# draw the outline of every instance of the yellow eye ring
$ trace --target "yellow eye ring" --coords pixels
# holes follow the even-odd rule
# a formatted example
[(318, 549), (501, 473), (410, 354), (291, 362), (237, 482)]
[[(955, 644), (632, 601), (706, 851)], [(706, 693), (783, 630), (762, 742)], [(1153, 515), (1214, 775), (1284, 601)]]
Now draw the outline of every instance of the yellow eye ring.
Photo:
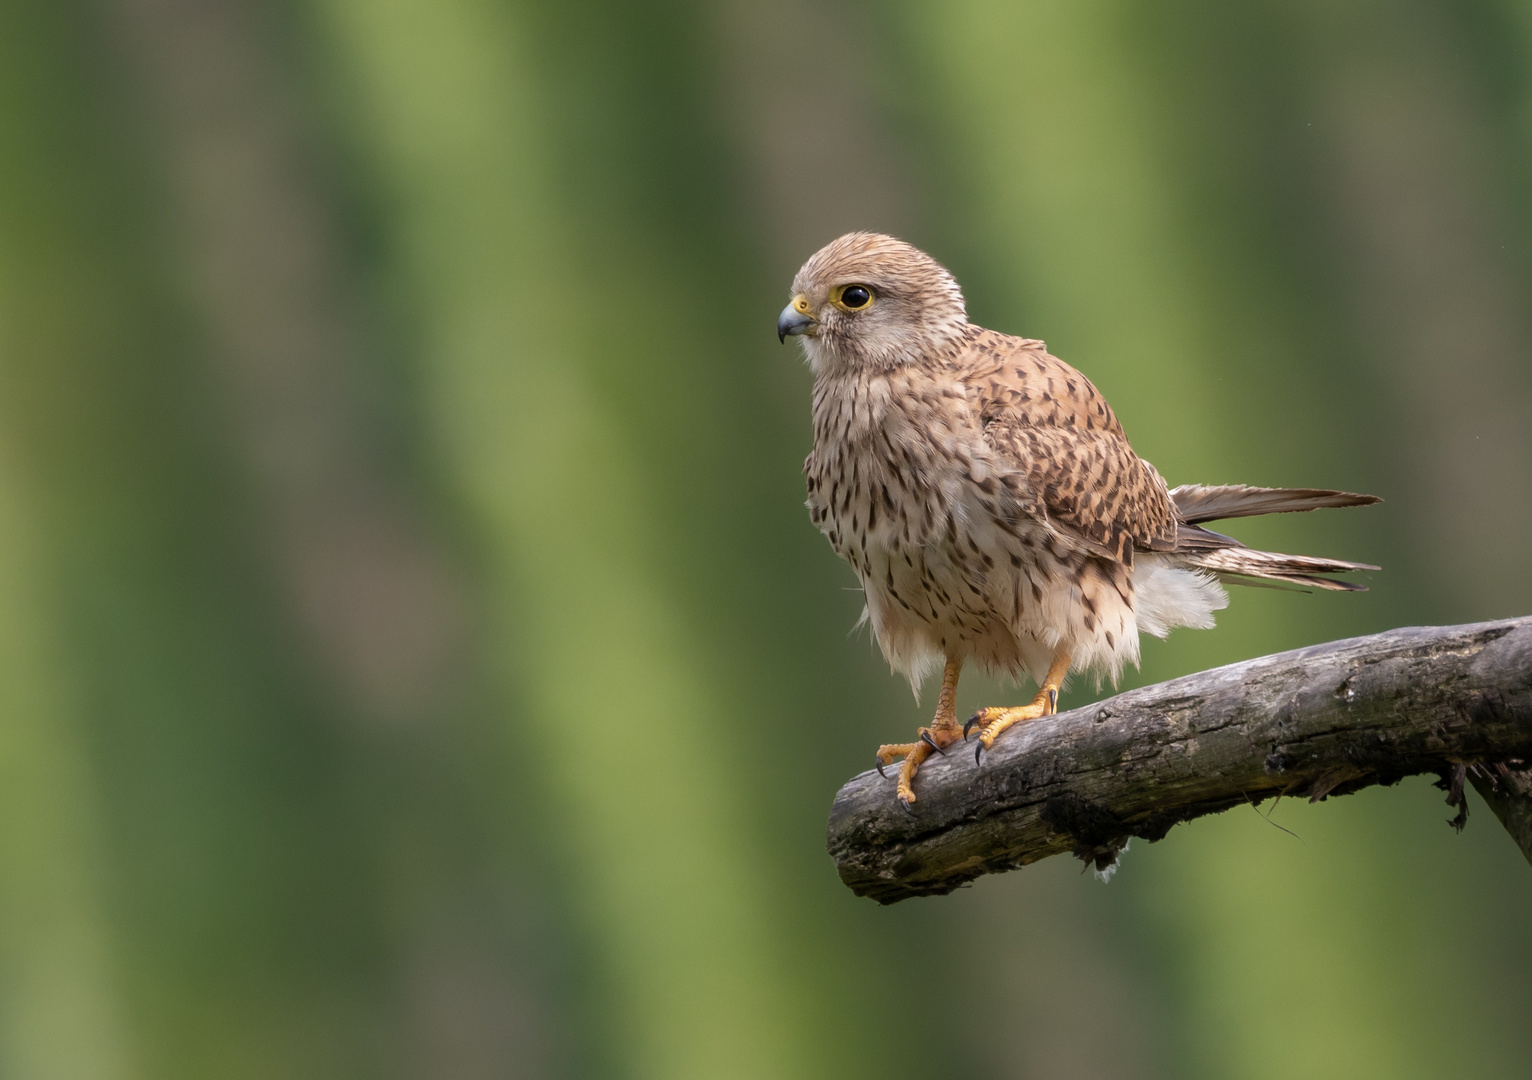
[(868, 286), (860, 284), (849, 284), (835, 288), (830, 297), (832, 303), (843, 311), (852, 312), (864, 310), (870, 306), (874, 298), (873, 290)]

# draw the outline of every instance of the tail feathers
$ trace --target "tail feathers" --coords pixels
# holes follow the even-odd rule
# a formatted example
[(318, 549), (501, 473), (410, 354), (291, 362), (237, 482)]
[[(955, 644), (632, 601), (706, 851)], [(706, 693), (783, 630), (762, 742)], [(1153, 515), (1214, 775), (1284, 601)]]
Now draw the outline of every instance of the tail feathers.
[[(1240, 547), (1233, 547), (1185, 554), (1181, 564), (1213, 572), (1222, 581), (1232, 584), (1265, 585), (1279, 583), (1305, 588), (1312, 587), (1333, 591), (1367, 591), (1367, 586), (1317, 575), (1379, 570), (1378, 566), (1341, 560), (1318, 558), (1261, 551)], [(1352, 504), (1324, 504), (1329, 505), (1356, 505)]]
[(1376, 496), (1323, 489), (1297, 489), (1263, 488), (1240, 485), (1207, 486), (1203, 485), (1183, 485), (1168, 492), (1184, 522), (1190, 524), (1229, 518), (1287, 512), (1302, 512), (1325, 508), (1369, 505), (1382, 501)]

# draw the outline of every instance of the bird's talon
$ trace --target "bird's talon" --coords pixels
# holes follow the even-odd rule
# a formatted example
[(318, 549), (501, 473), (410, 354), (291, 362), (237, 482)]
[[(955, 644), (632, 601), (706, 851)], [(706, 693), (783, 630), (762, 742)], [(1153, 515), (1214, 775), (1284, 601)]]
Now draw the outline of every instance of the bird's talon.
[(912, 807), (912, 799), (908, 799), (901, 795), (896, 799), (903, 810), (912, 817), (916, 815)]
[(982, 714), (982, 710), (972, 715), (963, 725), (963, 734), (965, 741), (967, 741), (971, 728), (980, 723)]
[(976, 746), (975, 755), (975, 761), (976, 767), (982, 765), (982, 757), (983, 753), (986, 748), (985, 745), (981, 739)]
[(1057, 712), (1058, 688), (1050, 688), (1048, 691), (1048, 698), (1050, 713)]
[(928, 730), (922, 730), (919, 738), (941, 756), (945, 756), (945, 752), (935, 741)]
[(881, 777), (886, 779), (885, 764), (880, 756), (875, 759), (875, 767)]

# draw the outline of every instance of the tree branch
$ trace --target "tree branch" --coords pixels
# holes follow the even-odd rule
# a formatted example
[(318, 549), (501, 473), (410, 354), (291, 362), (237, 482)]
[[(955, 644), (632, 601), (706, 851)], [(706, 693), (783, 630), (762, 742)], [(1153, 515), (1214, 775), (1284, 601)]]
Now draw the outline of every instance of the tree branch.
[(1517, 769), (1505, 763), (1476, 763), (1468, 771), (1473, 785), (1516, 842), (1530, 863), (1532, 863), (1532, 770)]
[(1464, 779), (1473, 782), (1532, 862), (1532, 645), (1531, 617), (1444, 628), (1409, 628), (1321, 645), (1214, 669), (1127, 693), (1007, 731), (979, 767), (961, 745), (921, 765), (912, 815), (894, 799), (894, 780), (870, 771), (853, 778), (837, 794), (830, 814), (827, 846), (843, 880), (854, 892), (887, 904), (912, 896), (945, 893), (985, 873), (1013, 869), (1066, 850), (1104, 870), (1133, 836), (1158, 841), (1177, 823), (1283, 793), (1317, 800), (1422, 773), (1437, 774), (1465, 822)]

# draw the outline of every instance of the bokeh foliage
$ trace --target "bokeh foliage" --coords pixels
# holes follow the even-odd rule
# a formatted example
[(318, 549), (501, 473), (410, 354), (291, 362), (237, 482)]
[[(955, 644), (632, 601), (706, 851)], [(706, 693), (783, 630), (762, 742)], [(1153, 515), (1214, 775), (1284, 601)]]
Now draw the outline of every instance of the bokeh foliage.
[[(896, 231), (939, 255), (963, 281), (977, 322), (1045, 339), (1107, 392), (1137, 444), (1172, 481), (1327, 484), (1385, 495), (1370, 511), (1251, 522), (1235, 531), (1253, 543), (1384, 563), (1363, 597), (1241, 591), (1216, 631), (1149, 643), (1139, 682), (1350, 633), (1532, 612), (1532, 308), (1532, 13), (1515, 3), (1127, 3), (554, 4), (459, 0), (35, 0), (0, 7), (0, 1072), (20, 1077), (1017, 1076), (1329, 1077), (1516, 1076), (1532, 1051), (1532, 875), (1481, 804), (1461, 837), (1425, 781), (1272, 814), (1230, 812), (1134, 850), (1106, 888), (1058, 859), (945, 898), (880, 910), (841, 889), (822, 850), (823, 815), (836, 785), (924, 717), (852, 625), (861, 602), (801, 509), (809, 376), (769, 332), (793, 269), (814, 247), (849, 227)], [(969, 679), (960, 707), (1016, 691)]]

